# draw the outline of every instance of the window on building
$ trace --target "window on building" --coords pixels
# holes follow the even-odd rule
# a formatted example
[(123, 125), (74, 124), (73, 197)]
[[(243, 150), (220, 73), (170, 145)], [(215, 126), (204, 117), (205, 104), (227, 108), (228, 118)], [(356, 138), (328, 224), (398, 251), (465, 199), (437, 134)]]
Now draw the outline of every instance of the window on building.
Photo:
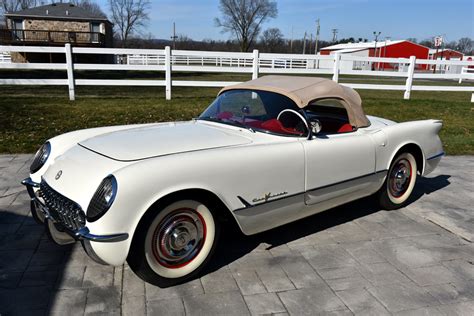
[(94, 22), (92, 22), (90, 26), (91, 32), (91, 42), (96, 43), (100, 42), (99, 41), (99, 34), (101, 30), (100, 23)]
[(16, 40), (23, 40), (24, 38), (24, 33), (23, 20), (19, 19), (15, 19), (12, 23), (13, 34)]

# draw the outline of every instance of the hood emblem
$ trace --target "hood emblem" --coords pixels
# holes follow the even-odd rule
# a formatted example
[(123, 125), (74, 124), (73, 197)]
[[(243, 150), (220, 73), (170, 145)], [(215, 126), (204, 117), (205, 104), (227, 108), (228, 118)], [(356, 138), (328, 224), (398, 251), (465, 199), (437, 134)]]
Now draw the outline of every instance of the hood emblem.
[(63, 170), (59, 170), (55, 177), (55, 180), (57, 180), (61, 177), (63, 172), (61, 171)]

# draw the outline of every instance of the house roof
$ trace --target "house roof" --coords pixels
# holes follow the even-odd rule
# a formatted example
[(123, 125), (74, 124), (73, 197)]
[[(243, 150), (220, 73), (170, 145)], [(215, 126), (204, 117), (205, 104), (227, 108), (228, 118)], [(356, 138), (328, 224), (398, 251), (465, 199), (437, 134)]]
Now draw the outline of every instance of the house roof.
[(54, 4), (45, 5), (27, 9), (14, 12), (9, 12), (4, 15), (11, 18), (18, 17), (40, 18), (47, 19), (75, 20), (93, 20), (108, 21), (108, 19), (104, 16), (92, 13), (82, 8), (70, 3), (52, 3)]
[(435, 49), (430, 48), (432, 49), (429, 49), (429, 54), (431, 55), (437, 53), (445, 52), (450, 51), (463, 55), (464, 54), (460, 52), (452, 49), (438, 49), (438, 51), (435, 47)]
[(351, 88), (339, 84), (331, 80), (323, 78), (317, 77), (279, 76), (272, 75), (266, 76), (238, 84), (225, 87), (219, 92), (219, 95), (225, 91), (242, 89), (249, 90), (257, 90), (273, 92), (284, 95), (294, 101), (298, 107), (303, 108), (307, 106), (310, 102), (320, 99), (335, 98), (341, 100), (348, 113), (349, 120), (352, 126), (359, 127), (369, 126), (370, 124), (362, 108), (362, 102), (358, 93)]
[[(321, 48), (321, 50), (332, 50), (351, 49), (363, 49), (374, 48), (375, 46), (375, 40), (370, 42), (346, 43), (343, 43)], [(386, 41), (377, 41), (377, 48), (388, 46), (400, 43), (406, 41), (404, 40), (388, 40)]]

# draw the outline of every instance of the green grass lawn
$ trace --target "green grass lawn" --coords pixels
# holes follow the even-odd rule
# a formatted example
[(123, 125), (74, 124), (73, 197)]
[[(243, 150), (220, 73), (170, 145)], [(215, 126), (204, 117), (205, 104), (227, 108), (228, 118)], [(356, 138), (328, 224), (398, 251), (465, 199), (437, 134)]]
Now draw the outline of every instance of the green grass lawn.
[[(78, 87), (76, 93), (76, 102), (69, 102), (67, 95), (67, 87), (0, 86), (0, 153), (32, 153), (48, 138), (66, 132), (78, 129), (109, 125), (182, 120), (188, 120), (197, 116), (213, 99), (220, 89), (214, 88), (173, 88), (171, 101), (165, 101), (163, 87)], [(470, 103), (471, 94), (462, 92), (412, 92), (412, 100), (403, 100), (403, 91), (393, 91), (359, 90), (361, 95), (366, 113), (398, 121), (404, 121), (434, 118), (444, 120), (444, 126), (440, 134), (447, 154), (474, 154), (474, 104)], [(174, 79), (226, 80), (235, 81), (246, 80), (248, 76), (236, 75), (223, 77), (219, 75), (204, 78), (199, 75), (186, 74)], [(12, 77), (7, 74), (3, 77)]]

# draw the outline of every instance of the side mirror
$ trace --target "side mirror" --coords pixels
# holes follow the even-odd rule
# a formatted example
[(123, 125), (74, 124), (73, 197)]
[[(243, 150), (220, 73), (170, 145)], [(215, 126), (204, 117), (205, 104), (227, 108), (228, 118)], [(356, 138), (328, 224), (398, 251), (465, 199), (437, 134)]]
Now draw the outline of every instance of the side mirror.
[(318, 119), (314, 119), (310, 121), (311, 130), (313, 134), (313, 135), (317, 135), (322, 129), (322, 127), (321, 123)]

